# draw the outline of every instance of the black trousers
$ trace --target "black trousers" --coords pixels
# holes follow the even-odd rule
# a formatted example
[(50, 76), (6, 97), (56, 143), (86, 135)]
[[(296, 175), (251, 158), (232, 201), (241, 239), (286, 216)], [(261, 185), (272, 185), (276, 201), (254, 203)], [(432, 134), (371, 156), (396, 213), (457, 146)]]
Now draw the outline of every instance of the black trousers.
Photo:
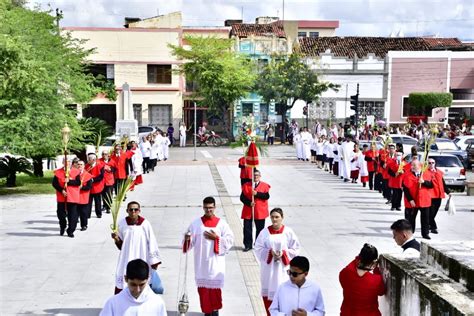
[(104, 203), (104, 207), (106, 210), (110, 210), (110, 207), (112, 203), (113, 191), (114, 186), (113, 185), (111, 186), (105, 186), (103, 191), (102, 192), (102, 198)]
[(409, 221), (412, 226), (412, 230), (413, 234), (415, 232), (416, 224), (416, 218), (419, 210), (420, 212), (421, 229), (422, 235), (423, 237), (428, 236), (429, 236), (429, 215), (430, 210), (429, 206), (424, 208), (405, 208), (405, 218)]
[(390, 187), (389, 189), (388, 183), (388, 179), (384, 179), (382, 180), (383, 194), (384, 198), (388, 199), (386, 200), (391, 200), (392, 195), (392, 191)]
[(373, 190), (374, 188), (374, 173), (376, 172), (372, 171), (369, 171), (369, 186), (370, 190)]
[(99, 193), (97, 194), (90, 194), (89, 198), (88, 209), (88, 217), (89, 219), (91, 217), (92, 207), (93, 202), (95, 205), (95, 212), (97, 217), (101, 217), (102, 213), (102, 203), (101, 194)]
[(79, 204), (78, 203), (77, 208), (81, 229), (82, 227), (86, 227), (88, 226), (89, 210), (89, 204)]
[(378, 192), (381, 193), (383, 192), (382, 180), (383, 180), (381, 173), (376, 173), (374, 179), (374, 190), (380, 191)]
[(66, 231), (68, 235), (73, 234), (76, 229), (78, 220), (77, 203), (67, 203), (67, 207), (64, 207), (66, 203), (62, 202), (57, 202), (57, 216), (59, 220), (60, 228), (63, 229), (68, 226)]
[(335, 161), (333, 165), (333, 174), (337, 176), (339, 175), (339, 162), (337, 161)]
[(391, 200), (392, 204), (392, 208), (400, 208), (401, 206), (402, 193), (402, 189), (396, 188), (392, 188), (392, 195)]
[(429, 225), (430, 229), (437, 229), (437, 225), (435, 219), (441, 205), (442, 199), (440, 198), (432, 198), (431, 202), (431, 206), (429, 212)]
[[(252, 223), (252, 219), (244, 219), (243, 232), (243, 239), (244, 247), (247, 248), (253, 248), (253, 240)], [(261, 219), (263, 220), (254, 220), (256, 228), (256, 236), (255, 238), (256, 240), (260, 232), (264, 228), (265, 224), (265, 219)]]
[(116, 179), (115, 182), (114, 186), (114, 190), (116, 195), (118, 194), (118, 189), (121, 187), (122, 183), (126, 181), (126, 179)]
[(328, 158), (328, 161), (327, 159), (329, 166), (329, 172), (332, 172), (333, 170), (333, 162), (334, 158)]
[(245, 183), (253, 181), (251, 179), (243, 178), (241, 178), (241, 185), (245, 184)]
[(142, 168), (143, 166), (143, 172), (146, 173), (147, 173), (150, 168), (151, 170), (150, 159), (149, 157), (143, 157)]

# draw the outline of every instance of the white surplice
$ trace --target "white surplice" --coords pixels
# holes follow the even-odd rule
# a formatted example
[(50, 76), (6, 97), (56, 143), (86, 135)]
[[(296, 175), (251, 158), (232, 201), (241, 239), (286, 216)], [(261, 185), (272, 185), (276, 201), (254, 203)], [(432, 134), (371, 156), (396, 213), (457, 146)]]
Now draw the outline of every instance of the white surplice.
[(131, 159), (133, 167), (133, 173), (132, 175), (134, 180), (137, 177), (135, 176), (142, 175), (143, 173), (143, 157), (141, 152), (139, 149), (135, 149), (134, 152), (134, 154)]
[(307, 159), (309, 160), (311, 158), (310, 145), (312, 138), (311, 134), (308, 132), (303, 132), (301, 133), (302, 151), (302, 157), (303, 159)]
[(167, 313), (164, 301), (161, 297), (153, 292), (149, 286), (145, 286), (143, 291), (138, 298), (134, 298), (131, 294), (128, 288), (125, 289), (118, 294), (109, 298), (99, 316), (130, 316), (143, 315), (166, 316)]
[(137, 259), (141, 259), (148, 263), (151, 271), (151, 265), (161, 262), (160, 254), (157, 242), (151, 225), (149, 221), (145, 219), (144, 220), (141, 225), (128, 225), (125, 218), (124, 218), (118, 222), (118, 235), (123, 242), (119, 256), (116, 272), (116, 288), (123, 289), (126, 284), (124, 280), (124, 276), (126, 273), (126, 265), (132, 260)]
[(152, 147), (152, 150), (156, 150), (158, 160), (162, 160), (164, 159), (163, 150), (163, 146), (162, 144), (164, 140), (164, 137), (160, 134), (158, 134), (155, 139), (155, 142)]
[(341, 156), (342, 158), (340, 164), (342, 164), (342, 174), (339, 174), (345, 179), (349, 179), (350, 177), (351, 165), (351, 160), (353, 155), (354, 145), (354, 144), (351, 140), (350, 142), (343, 142), (341, 145)]
[(359, 160), (360, 176), (362, 177), (367, 176), (369, 175), (367, 163), (367, 161), (365, 161), (365, 155), (361, 152), (360, 151)]
[(162, 147), (163, 157), (164, 159), (168, 159), (169, 157), (169, 147), (171, 143), (168, 137), (162, 137)]
[(294, 136), (294, 143), (296, 147), (296, 152), (298, 160), (303, 158), (303, 146), (302, 142), (301, 135), (302, 134), (298, 133)]
[(290, 281), (286, 281), (280, 285), (275, 295), (272, 303), (269, 309), (271, 316), (291, 316), (293, 310), (296, 310), (300, 308), (305, 310), (308, 316), (325, 316), (325, 309), (322, 294), (319, 286), (310, 280), (306, 279), (305, 283), (300, 287), (294, 284)]
[[(223, 288), (224, 284), (225, 268), (225, 256), (230, 250), (234, 242), (234, 236), (229, 226), (224, 220), (220, 219), (215, 227), (205, 227), (201, 218), (198, 218), (192, 222), (187, 231), (191, 233), (191, 239), (190, 248), (194, 248), (194, 261), (195, 279), (197, 287), (202, 287), (212, 289)], [(208, 232), (212, 230), (219, 236), (218, 247), (218, 253), (215, 253), (214, 240), (209, 240), (204, 237), (204, 232)]]
[[(290, 279), (286, 271), (289, 269), (289, 261), (299, 254), (300, 244), (296, 235), (290, 227), (283, 226), (283, 231), (280, 233), (270, 233), (271, 226), (261, 231), (255, 243), (255, 250), (257, 258), (260, 264), (261, 295), (271, 301), (279, 285)], [(272, 258), (268, 264), (269, 254), (272, 250), (274, 251), (285, 252), (288, 261), (286, 266), (283, 259), (276, 261)]]

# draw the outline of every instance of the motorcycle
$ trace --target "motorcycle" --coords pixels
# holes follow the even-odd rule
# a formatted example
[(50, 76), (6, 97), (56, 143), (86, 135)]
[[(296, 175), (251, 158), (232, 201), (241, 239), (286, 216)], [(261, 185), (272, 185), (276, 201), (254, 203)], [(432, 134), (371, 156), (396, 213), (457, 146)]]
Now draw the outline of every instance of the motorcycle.
[(209, 146), (211, 145), (216, 147), (220, 146), (224, 143), (221, 137), (213, 131), (209, 132), (211, 133), (200, 134), (196, 134), (197, 146), (199, 147), (204, 144), (204, 145)]

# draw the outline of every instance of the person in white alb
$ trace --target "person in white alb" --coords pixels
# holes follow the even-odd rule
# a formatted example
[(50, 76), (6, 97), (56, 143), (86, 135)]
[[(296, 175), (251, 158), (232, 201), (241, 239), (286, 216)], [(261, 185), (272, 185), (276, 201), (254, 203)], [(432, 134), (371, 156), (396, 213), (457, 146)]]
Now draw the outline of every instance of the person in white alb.
[(342, 174), (340, 174), (343, 178), (345, 182), (348, 182), (350, 177), (351, 169), (351, 161), (354, 155), (354, 142), (352, 142), (352, 138), (351, 137), (347, 137), (341, 145), (340, 150), (341, 148), (341, 159), (340, 161)]
[(304, 160), (303, 157), (303, 146), (301, 136), (302, 129), (300, 129), (300, 131), (298, 133), (294, 134), (293, 139), (294, 145), (295, 143), (297, 159), (300, 160)]
[(153, 292), (148, 283), (149, 275), (149, 268), (148, 263), (140, 259), (136, 259), (128, 262), (124, 278), (127, 284), (127, 288), (116, 295), (108, 299), (103, 309), (100, 314), (100, 316), (128, 316), (143, 315), (166, 316), (167, 313), (164, 301), (161, 297)]
[(222, 307), (222, 289), (224, 285), (225, 267), (225, 255), (228, 254), (234, 242), (234, 236), (228, 224), (223, 220), (215, 216), (215, 199), (212, 197), (206, 197), (203, 201), (203, 205), (204, 215), (194, 220), (188, 228), (183, 241), (183, 252), (187, 252), (194, 247), (194, 261), (195, 279), (200, 299), (201, 311), (208, 316), (215, 316), (219, 315), (219, 311)]
[(186, 126), (184, 122), (182, 122), (179, 128), (180, 146), (181, 147), (185, 147), (186, 145)]
[(167, 133), (164, 133), (164, 135), (162, 138), (162, 143), (163, 160), (165, 160), (166, 161), (169, 157), (169, 147), (171, 144), (171, 142)]
[(310, 143), (312, 139), (311, 133), (309, 133), (307, 128), (305, 126), (302, 133), (301, 132), (302, 150), (303, 160), (308, 161), (309, 161), (310, 157), (311, 157), (310, 144)]
[(279, 286), (272, 303), (270, 307), (270, 312), (271, 316), (325, 316), (325, 310), (323, 298), (320, 287), (315, 283), (307, 279), (306, 278), (308, 274), (310, 266), (308, 259), (302, 256), (297, 256), (291, 260), (289, 272), (290, 280), (283, 283)]
[(300, 248), (300, 244), (296, 235), (292, 229), (283, 224), (283, 210), (280, 208), (273, 208), (270, 213), (270, 218), (273, 223), (260, 233), (255, 243), (255, 252), (260, 264), (261, 293), (268, 316), (269, 314), (269, 309), (275, 293), (279, 285), (289, 279), (287, 272), (289, 268), (290, 260), (294, 258), (299, 252)]

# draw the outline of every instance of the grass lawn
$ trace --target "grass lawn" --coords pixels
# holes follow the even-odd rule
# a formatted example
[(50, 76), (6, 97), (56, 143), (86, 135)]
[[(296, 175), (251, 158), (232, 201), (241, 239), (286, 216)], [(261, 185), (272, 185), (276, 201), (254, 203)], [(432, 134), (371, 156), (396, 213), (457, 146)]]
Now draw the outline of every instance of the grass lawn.
[(32, 177), (25, 174), (17, 174), (16, 187), (10, 188), (6, 187), (6, 179), (4, 178), (0, 179), (0, 195), (21, 194), (54, 194), (55, 192), (54, 188), (52, 187), (53, 171), (44, 171), (44, 177), (42, 178)]

